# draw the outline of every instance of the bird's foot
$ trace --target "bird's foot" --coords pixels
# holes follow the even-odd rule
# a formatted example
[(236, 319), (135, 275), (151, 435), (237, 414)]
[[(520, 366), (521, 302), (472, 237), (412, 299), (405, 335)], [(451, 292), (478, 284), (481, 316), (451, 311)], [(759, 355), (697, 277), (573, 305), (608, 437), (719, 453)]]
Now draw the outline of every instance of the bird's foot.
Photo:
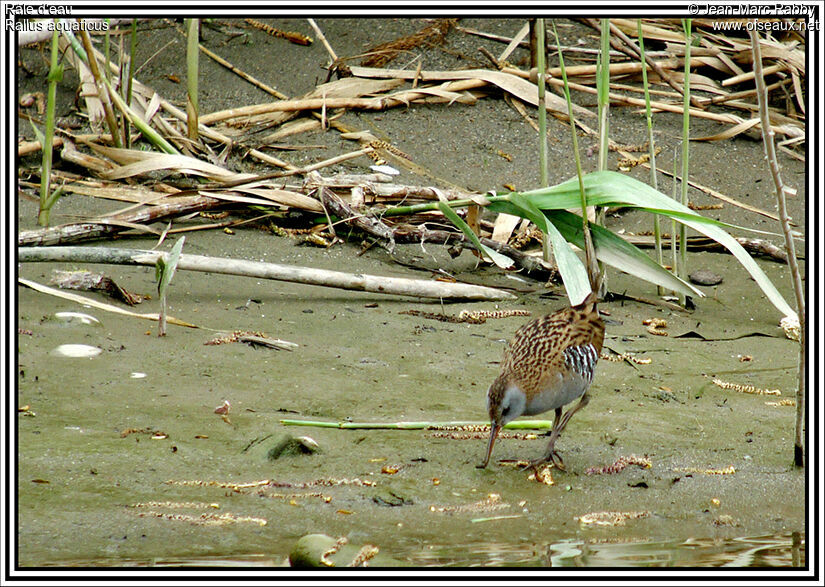
[(562, 458), (555, 450), (552, 450), (540, 458), (529, 462), (529, 466), (535, 469), (544, 464), (549, 463), (553, 465), (553, 467), (563, 471), (567, 471)]

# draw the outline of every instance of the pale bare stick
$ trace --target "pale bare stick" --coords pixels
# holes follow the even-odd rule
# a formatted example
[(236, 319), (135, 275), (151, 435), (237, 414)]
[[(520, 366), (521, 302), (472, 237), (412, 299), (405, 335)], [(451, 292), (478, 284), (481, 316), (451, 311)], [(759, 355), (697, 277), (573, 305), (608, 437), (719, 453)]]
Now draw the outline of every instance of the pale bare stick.
[[(488, 287), (469, 284), (349, 273), (305, 267), (252, 261), (241, 259), (182, 254), (179, 259), (177, 269), (234, 275), (291, 282), (390, 295), (400, 295), (439, 299), (490, 300), (514, 300), (516, 296), (508, 292)], [(102, 247), (25, 247), (18, 250), (18, 262), (61, 261), (129, 265), (154, 266), (159, 258), (167, 258), (167, 253), (154, 251), (121, 249)]]
[(332, 62), (338, 61), (338, 56), (329, 44), (326, 38), (321, 30), (312, 18), (309, 18), (308, 21), (310, 25), (313, 29), (320, 40), (330, 55)]

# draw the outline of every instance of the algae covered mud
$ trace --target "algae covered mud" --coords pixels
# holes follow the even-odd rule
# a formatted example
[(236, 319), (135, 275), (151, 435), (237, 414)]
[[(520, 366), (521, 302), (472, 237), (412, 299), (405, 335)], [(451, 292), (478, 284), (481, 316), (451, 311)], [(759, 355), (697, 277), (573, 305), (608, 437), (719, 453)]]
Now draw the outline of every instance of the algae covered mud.
[[(314, 563), (344, 566), (360, 559), (373, 566), (633, 566), (804, 566), (806, 562), (806, 473), (793, 465), (794, 399), (797, 347), (778, 327), (780, 317), (734, 258), (711, 252), (689, 253), (690, 265), (723, 276), (690, 313), (620, 298), (600, 305), (606, 325), (605, 353), (624, 359), (599, 361), (588, 407), (577, 413), (556, 446), (568, 469), (538, 483), (511, 461), (537, 457), (548, 443), (541, 430), (504, 430), (489, 468), (479, 471), (488, 433), (485, 429), (347, 429), (287, 426), (281, 420), (340, 422), (484, 422), (486, 389), (497, 374), (505, 343), (524, 321), (566, 305), (564, 290), (483, 265), (467, 249), (454, 258), (438, 243), (400, 245), (391, 253), (375, 245), (360, 255), (358, 240), (321, 250), (245, 226), (230, 233), (203, 230), (188, 234), (184, 252), (398, 277), (438, 278), (442, 269), (458, 279), (514, 291), (517, 302), (455, 304), (179, 270), (168, 289), (169, 313), (199, 328), (169, 325), (166, 338), (156, 337), (156, 323), (83, 306), (21, 286), (17, 293), (17, 547), (20, 566), (278, 566), (305, 551)], [(524, 190), (538, 185), (534, 130), (501, 99), (482, 99), (473, 105), (416, 105), (380, 113), (347, 112), (341, 119), (358, 128), (375, 127), (432, 174), (482, 192), (511, 183)], [(762, 209), (774, 209), (761, 143), (740, 136), (729, 141), (691, 144), (692, 179)], [(262, 71), (260, 52), (206, 28), (203, 43), (260, 77), (271, 75), (288, 95), (301, 96), (322, 81), (327, 55), (322, 46), (280, 48), (286, 58), (267, 60), (274, 70)], [(185, 89), (169, 80), (170, 72), (185, 72), (180, 50), (156, 51), (180, 40), (173, 29), (153, 28), (138, 49), (142, 80), (168, 99), (185, 100)], [(358, 55), (371, 45), (424, 26), (413, 19), (318, 20), (340, 55)], [(209, 62), (203, 62), (201, 106), (204, 112), (270, 99)], [(494, 41), (449, 35), (450, 51), (427, 49), (428, 68), (459, 68), (480, 43), (497, 54), (503, 48)], [(352, 150), (335, 134), (320, 131), (294, 137), (298, 165)], [(157, 295), (154, 268), (89, 265), (82, 268), (105, 273), (131, 293)], [(54, 223), (116, 210), (121, 204), (74, 194), (63, 196), (52, 213)], [(569, 179), (575, 169), (567, 126), (553, 119), (551, 184)], [(612, 107), (610, 132), (627, 144), (643, 144), (646, 134), (636, 113)], [(782, 170), (800, 191), (789, 206), (804, 237), (805, 164), (786, 156)], [(609, 291), (654, 299), (655, 288), (610, 269)], [(731, 223), (776, 231), (768, 218), (728, 205), (713, 216)], [(20, 277), (46, 284), (57, 270), (78, 269), (70, 263), (20, 263)], [(253, 332), (297, 344), (292, 350), (257, 347), (227, 340), (234, 331)], [(757, 262), (788, 301), (794, 297), (786, 265), (759, 258)], [(648, 215), (632, 212), (607, 216), (609, 229), (640, 232), (651, 228)], [(680, 120), (656, 118), (666, 168), (680, 132)], [(20, 84), (41, 92), (45, 73), (36, 50), (21, 54), (35, 78), (20, 74)], [(513, 36), (524, 22), (468, 18), (462, 25)], [(474, 322), (433, 320), (427, 315), (459, 316), (463, 310), (511, 314)], [(584, 24), (569, 22), (559, 29), (567, 46), (592, 33)], [(37, 215), (36, 201), (19, 200), (20, 228), (31, 228)], [(69, 71), (59, 89), (69, 113), (78, 81)], [(282, 39), (251, 35), (254, 49), (273, 51)], [(133, 235), (117, 246), (147, 249), (157, 241)], [(706, 120), (694, 120), (691, 131), (707, 137), (720, 129)], [(272, 21), (272, 26), (313, 34), (304, 21)], [(364, 172), (373, 161), (364, 159), (337, 166), (334, 171)], [(95, 356), (67, 356), (61, 345), (86, 345)], [(700, 206), (716, 202), (698, 191), (690, 196)], [(157, 312), (157, 299), (148, 299), (138, 312)], [(402, 180), (420, 184), (423, 178), (402, 172)], [(646, 170), (630, 171), (644, 181)]]
[[(317, 533), (346, 538), (354, 550), (373, 544), (381, 552), (374, 564), (441, 565), (514, 564), (790, 565), (804, 559), (804, 472), (791, 468), (793, 409), (777, 403), (793, 389), (794, 346), (764, 314), (762, 302), (743, 303), (735, 285), (689, 315), (635, 304), (606, 303), (607, 346), (640, 361), (600, 361), (591, 404), (574, 418), (559, 443), (568, 472), (551, 471), (553, 486), (528, 480), (528, 472), (505, 464), (507, 460), (537, 457), (547, 443), (540, 431), (512, 431), (498, 441), (497, 462), (479, 471), (487, 436), (486, 430), (353, 430), (284, 426), (282, 420), (381, 422), (483, 420), (485, 389), (496, 374), (505, 342), (525, 317), (452, 324), (401, 313), (411, 309), (458, 314), (461, 308), (495, 309), (493, 303), (446, 306), (399, 298), (180, 271), (169, 293), (172, 313), (203, 328), (171, 327), (166, 338), (156, 338), (154, 323), (83, 308), (98, 321), (60, 320), (55, 313), (78, 307), (28, 289), (19, 289), (19, 319), (18, 422), (20, 563), (24, 565), (121, 564), (282, 564), (302, 536)], [(233, 237), (200, 234), (191, 247), (236, 256), (267, 239), (266, 257), (323, 268), (355, 263), (347, 248), (319, 251), (251, 232)], [(217, 334), (211, 330), (254, 330), (301, 345), (293, 351), (255, 348), (237, 343), (206, 345)], [(154, 276), (147, 268), (103, 268), (129, 291), (152, 292)], [(379, 254), (358, 259), (359, 271), (400, 275), (408, 270), (385, 263)], [(510, 306), (536, 314), (565, 302), (540, 298), (540, 289)], [(94, 358), (69, 358), (53, 353), (62, 344), (83, 344), (102, 350)], [(713, 379), (782, 391), (782, 398), (723, 389)], [(726, 256), (705, 254), (707, 264), (733, 281), (738, 268)], [(49, 278), (50, 263), (21, 266), (21, 275), (41, 283)], [(649, 335), (642, 322), (649, 317), (667, 318), (669, 337)], [(650, 463), (616, 467), (618, 460), (636, 455)], [(765, 263), (765, 270), (781, 284), (781, 265)], [(496, 271), (484, 271), (473, 278), (501, 283)], [(632, 286), (617, 274), (610, 287)], [(473, 264), (467, 251), (456, 261), (439, 261)], [(228, 401), (229, 413), (214, 413)]]

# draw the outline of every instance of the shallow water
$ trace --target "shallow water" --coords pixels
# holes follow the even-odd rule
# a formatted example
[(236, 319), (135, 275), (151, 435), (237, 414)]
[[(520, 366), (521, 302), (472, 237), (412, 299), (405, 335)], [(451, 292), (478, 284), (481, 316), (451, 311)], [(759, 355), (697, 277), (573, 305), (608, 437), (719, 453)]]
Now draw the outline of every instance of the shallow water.
[[(407, 564), (420, 567), (462, 567), (485, 566), (532, 567), (541, 566), (564, 567), (791, 567), (805, 566), (805, 540), (797, 535), (773, 535), (766, 536), (719, 539), (689, 540), (678, 542), (597, 542), (570, 540), (548, 544), (516, 545), (505, 543), (479, 543), (460, 546), (431, 544), (420, 550), (403, 550), (393, 553), (394, 557)], [(284, 559), (261, 554), (240, 556), (214, 556), (194, 558), (102, 559), (61, 561), (60, 566), (73, 567), (103, 567), (108, 566), (131, 567), (278, 567), (287, 564)]]

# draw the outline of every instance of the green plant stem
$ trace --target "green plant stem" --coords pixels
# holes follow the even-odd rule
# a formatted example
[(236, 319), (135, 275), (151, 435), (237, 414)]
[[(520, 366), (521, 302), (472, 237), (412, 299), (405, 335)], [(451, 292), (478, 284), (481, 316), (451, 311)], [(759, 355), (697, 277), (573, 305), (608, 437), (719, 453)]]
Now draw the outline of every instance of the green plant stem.
[(609, 108), (609, 52), (610, 48), (609, 41), (609, 19), (601, 19), (600, 30), (601, 49), (598, 60), (598, 72), (597, 84), (599, 131), (599, 152), (598, 169), (602, 171), (607, 169), (607, 157), (609, 150), (609, 122), (608, 118)]
[[(121, 50), (121, 62), (120, 66), (121, 82), (120, 86), (123, 93), (123, 98), (126, 105), (131, 108), (132, 101), (133, 83), (134, 62), (137, 38), (136, 31), (137, 20), (133, 19), (131, 24), (130, 43), (130, 48), (127, 60), (128, 67), (124, 68), (123, 59), (123, 53)], [(123, 142), (125, 147), (129, 148), (131, 144), (131, 121), (123, 123), (123, 128), (124, 138)]]
[[(549, 187), (547, 146), (547, 117), (545, 96), (546, 88), (545, 84), (546, 72), (545, 22), (545, 20), (539, 17), (536, 21), (535, 33), (536, 37), (536, 59), (538, 102), (538, 120), (540, 180), (541, 187)], [(551, 243), (547, 234), (543, 232), (542, 245), (543, 258), (545, 262), (550, 262), (551, 254)]]
[[(127, 97), (127, 87), (128, 83), (127, 78), (129, 70), (128, 64), (129, 56), (125, 55), (123, 48), (123, 35), (118, 37), (118, 67), (117, 65), (118, 81), (117, 87), (120, 91), (122, 96), (128, 105), (130, 101)], [(131, 123), (122, 113), (119, 116), (122, 142), (125, 148), (129, 147), (131, 142), (130, 135)], [(111, 63), (107, 61), (106, 66), (107, 74), (111, 72)]]
[[(651, 184), (654, 189), (658, 190), (658, 179), (657, 174), (655, 145), (653, 133), (653, 129), (652, 112), (650, 104), (650, 97), (644, 46), (643, 32), (642, 30), (641, 19), (637, 19), (637, 32), (642, 69), (641, 69), (645, 99), (646, 113), (646, 119), (648, 134), (649, 156)], [(655, 249), (657, 261), (660, 265), (664, 264), (661, 236), (661, 224), (659, 215), (654, 215), (654, 233)], [(657, 286), (657, 294), (661, 297), (664, 293), (664, 288)]]
[[(441, 422), (423, 421), (401, 422), (351, 422), (343, 421), (339, 422), (283, 419), (279, 422), (285, 426), (303, 426), (344, 429), (382, 429), (405, 430), (417, 430), (450, 427), (469, 426), (489, 426), (490, 422), (470, 421), (447, 421)], [(518, 420), (507, 423), (503, 428), (508, 429), (552, 429), (552, 422), (545, 420)]]
[(130, 40), (129, 65), (125, 99), (126, 104), (131, 107), (131, 103), (133, 83), (134, 62), (137, 42), (137, 19), (133, 19), (131, 27)]
[[(689, 130), (690, 116), (690, 89), (691, 19), (683, 19), (685, 42), (684, 83), (683, 90), (684, 94), (683, 105), (682, 168), (681, 195), (681, 202), (684, 206), (688, 206), (689, 152), (689, 144), (690, 134)], [(681, 223), (679, 232), (680, 250), (679, 276), (685, 279), (687, 275), (687, 249), (686, 226)], [(680, 294), (680, 304), (684, 307), (686, 303), (686, 297)]]
[[(610, 27), (609, 18), (600, 20), (600, 54), (598, 60), (597, 96), (598, 104), (599, 132), (599, 171), (607, 170), (607, 158), (609, 150), (609, 112), (610, 100), (609, 96), (610, 62)], [(602, 207), (595, 207), (595, 222), (604, 227), (606, 209)], [(599, 274), (602, 276), (601, 295), (607, 288), (606, 272), (604, 262), (598, 261)]]
[(63, 31), (64, 37), (68, 40), (70, 45), (72, 49), (78, 56), (82, 61), (87, 62), (88, 58), (87, 54), (81, 43), (73, 33), (70, 29)]
[(805, 418), (806, 388), (805, 379), (806, 351), (806, 309), (803, 285), (800, 270), (796, 258), (795, 245), (790, 225), (785, 195), (786, 189), (780, 173), (780, 169), (776, 154), (774, 132), (771, 126), (768, 110), (768, 96), (762, 68), (761, 50), (758, 35), (753, 27), (749, 31), (752, 48), (755, 78), (761, 123), (761, 129), (766, 156), (776, 190), (779, 217), (784, 235), (789, 267), (793, 281), (799, 324), (799, 348), (796, 415), (794, 445), (794, 465), (799, 468), (805, 465)]
[(544, 19), (538, 18), (536, 24), (536, 38), (537, 48), (536, 57), (538, 100), (539, 151), (540, 167), (540, 183), (541, 187), (547, 187), (549, 184), (547, 150), (547, 134), (546, 122), (547, 116), (545, 99), (546, 85), (545, 87), (546, 71), (545, 24)]
[[(130, 108), (126, 105), (122, 98), (115, 92), (111, 86), (107, 86), (110, 91), (110, 94), (115, 104), (131, 121), (140, 132), (153, 144), (165, 153), (172, 154), (181, 154), (169, 142)], [(106, 80), (102, 80), (107, 84)]]
[(106, 24), (106, 28), (104, 36), (104, 50), (103, 52), (106, 65), (104, 69), (104, 74), (107, 80), (111, 81), (111, 71), (108, 65), (110, 61), (110, 28), (109, 23), (110, 19), (105, 19)]
[(176, 272), (181, 253), (186, 237), (182, 236), (175, 244), (166, 257), (159, 257), (156, 262), (156, 276), (158, 284), (158, 293), (160, 300), (160, 306), (158, 332), (158, 336), (162, 337), (166, 335), (167, 312), (167, 298), (166, 294), (170, 283)]
[[(678, 270), (679, 264), (677, 249), (677, 240), (676, 221), (671, 218), (671, 242), (672, 264), (672, 273), (678, 277), (680, 274)], [(678, 158), (674, 149), (673, 165), (674, 165), (672, 192), (672, 199), (677, 200), (677, 194)], [(684, 180), (681, 181), (684, 185)]]
[(53, 141), (55, 125), (56, 95), (57, 85), (62, 77), (62, 71), (58, 62), (59, 51), (58, 46), (58, 30), (56, 25), (52, 37), (50, 60), (50, 69), (48, 77), (48, 89), (45, 134), (43, 141), (42, 152), (40, 196), (40, 207), (38, 215), (38, 225), (48, 227), (50, 210), (54, 202), (51, 197), (51, 173), (53, 153)]
[(199, 25), (199, 19), (187, 19), (187, 87), (188, 91), (187, 104), (187, 122), (188, 138), (196, 142), (199, 138), (198, 123), (198, 114), (199, 110), (198, 103), (199, 47), (198, 39)]
[[(598, 272), (595, 253), (587, 215), (587, 204), (583, 173), (578, 145), (575, 120), (562, 50), (560, 48), (558, 53), (566, 101), (568, 106), (568, 114), (572, 137), (572, 143), (578, 178), (579, 182), (583, 233), (584, 233), (586, 266), (591, 287), (596, 286)], [(553, 28), (557, 46), (561, 46), (554, 20)]]

